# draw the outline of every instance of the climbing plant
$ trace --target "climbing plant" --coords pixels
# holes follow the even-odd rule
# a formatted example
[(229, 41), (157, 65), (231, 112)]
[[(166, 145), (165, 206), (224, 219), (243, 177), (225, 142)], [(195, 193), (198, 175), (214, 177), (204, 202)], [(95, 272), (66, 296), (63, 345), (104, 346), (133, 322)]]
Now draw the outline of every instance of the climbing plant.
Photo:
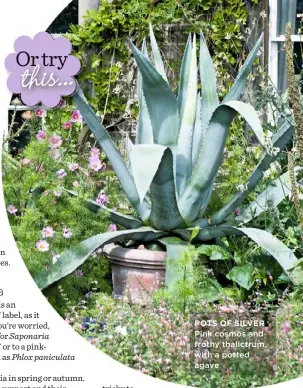
[[(83, 68), (79, 78), (86, 87), (91, 89), (88, 95), (91, 103), (105, 121), (115, 113), (127, 110), (137, 112), (132, 100), (136, 90), (135, 81), (135, 68), (128, 45), (127, 38), (131, 38), (138, 47), (148, 33), (149, 23), (153, 24), (157, 39), (160, 43), (167, 60), (166, 65), (171, 76), (171, 83), (177, 85), (181, 54), (183, 52), (187, 33), (203, 31), (207, 39), (221, 82), (218, 86), (220, 94), (224, 95), (233, 75), (241, 65), (248, 50), (245, 41), (245, 35), (248, 20), (247, 1), (239, 0), (134, 0), (128, 1), (121, 0), (101, 1), (99, 9), (88, 11), (83, 25), (71, 25), (70, 36), (78, 56), (82, 59)], [(251, 3), (258, 3), (259, 0), (252, 0)]]

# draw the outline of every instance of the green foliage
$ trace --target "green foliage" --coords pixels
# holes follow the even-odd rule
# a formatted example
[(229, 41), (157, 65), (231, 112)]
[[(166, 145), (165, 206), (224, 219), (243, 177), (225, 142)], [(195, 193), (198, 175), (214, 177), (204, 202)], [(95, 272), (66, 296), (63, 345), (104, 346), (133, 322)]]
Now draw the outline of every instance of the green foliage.
[[(197, 85), (196, 36), (188, 40), (181, 72), (180, 96), (177, 100), (166, 79), (164, 67), (151, 26), (150, 35), (154, 66), (147, 56), (144, 44), (141, 52), (131, 43), (131, 48), (140, 72), (138, 94), (141, 108), (137, 136), (135, 146), (129, 141), (129, 166), (122, 158), (100, 120), (89, 105), (82, 91), (76, 93), (74, 99), (83, 117), (110, 161), (124, 191), (143, 223), (154, 228), (139, 228), (136, 233), (131, 229), (122, 233), (98, 235), (85, 240), (74, 248), (63, 253), (59, 268), (55, 268), (48, 274), (38, 274), (36, 280), (42, 288), (70, 273), (85, 261), (94, 250), (110, 241), (138, 236), (146, 241), (169, 234), (176, 234), (188, 242), (188, 232), (185, 227), (201, 228), (192, 242), (197, 243), (231, 235), (246, 235), (274, 257), (282, 267), (286, 273), (295, 262), (296, 258), (292, 251), (266, 231), (258, 229), (232, 227), (230, 217), (236, 208), (257, 185), (292, 137), (293, 129), (291, 123), (285, 121), (271, 141), (264, 133), (258, 114), (251, 105), (237, 100), (245, 89), (246, 81), (261, 44), (261, 36), (247, 58), (229, 92), (220, 105), (217, 94), (215, 69), (202, 32), (200, 36), (200, 75), (202, 87), (201, 103), (197, 105)], [(230, 201), (208, 219), (202, 218), (211, 199), (214, 183), (222, 160), (229, 129), (234, 119), (239, 113), (251, 128), (256, 138), (264, 150), (263, 157), (246, 183)], [(172, 242), (167, 239), (161, 240), (167, 247), (168, 258), (166, 276), (166, 285), (170, 291), (183, 279), (187, 281), (192, 277), (190, 263), (184, 264), (181, 257), (186, 256), (184, 243), (174, 237)], [(250, 289), (254, 282), (253, 276), (254, 272), (250, 265), (235, 268), (227, 277), (246, 289)], [(152, 144), (140, 144), (139, 139), (150, 138), (139, 133), (152, 130)], [(192, 142), (195, 137), (199, 146), (197, 161), (192, 154), (193, 150)], [(279, 196), (279, 203), (285, 196), (282, 185)], [(264, 211), (263, 207), (257, 203), (257, 215)], [(191, 291), (187, 290), (181, 299), (185, 300)], [(151, 123), (151, 128), (141, 124), (147, 121)], [(269, 188), (264, 195), (264, 206)], [(122, 218), (124, 225), (127, 220)], [(245, 222), (251, 219), (239, 220)]]
[[(144, 305), (115, 300), (105, 295), (100, 294), (93, 296), (90, 309), (83, 309), (80, 304), (69, 318), (75, 330), (98, 348), (114, 359), (145, 374), (171, 382), (184, 385), (209, 388), (218, 387), (247, 388), (252, 385), (261, 386), (286, 381), (299, 376), (302, 372), (301, 356), (302, 350), (302, 305), (290, 298), (284, 299), (280, 307), (269, 306), (263, 307), (253, 299), (251, 304), (245, 303), (236, 306), (226, 301), (218, 304), (201, 302), (192, 305), (191, 310), (184, 314), (175, 310), (171, 300), (164, 299), (163, 295)], [(277, 340), (276, 357), (274, 367), (275, 374), (270, 372), (264, 376), (259, 368), (240, 368), (232, 369), (227, 366), (212, 370), (210, 374), (206, 372), (193, 367), (191, 355), (192, 343), (190, 339), (192, 335), (193, 319), (190, 313), (201, 313), (205, 316), (207, 312), (217, 312), (222, 317), (230, 317), (227, 312), (235, 314), (241, 310), (241, 317), (251, 317), (256, 304), (266, 317), (274, 311), (278, 315), (276, 328)]]
[[(68, 104), (64, 109), (48, 111), (44, 125), (40, 118), (34, 116), (25, 122), (31, 138), (28, 144), (14, 159), (7, 152), (3, 150), (3, 181), (6, 206), (13, 205), (17, 210), (15, 215), (8, 213), (12, 230), (22, 257), (30, 273), (34, 277), (42, 271), (57, 266), (60, 261), (60, 254), (83, 238), (87, 238), (98, 233), (107, 231), (110, 222), (107, 211), (93, 213), (85, 206), (83, 199), (88, 197), (96, 198), (101, 190), (106, 193), (113, 207), (121, 208), (124, 213), (124, 200), (119, 192), (116, 179), (109, 167), (104, 171), (95, 172), (89, 168), (89, 147), (85, 153), (79, 154), (77, 142), (79, 134), (82, 129), (82, 124), (74, 123), (69, 131), (61, 126), (71, 118), (72, 110)], [(69, 295), (70, 303), (74, 305), (94, 288), (103, 292), (110, 292), (110, 279), (109, 264), (105, 258), (99, 255), (95, 258), (91, 257), (78, 271), (46, 290), (45, 294), (58, 312), (64, 316), (68, 307), (61, 294), (59, 286)], [(50, 137), (55, 134), (61, 137), (62, 143), (60, 147), (51, 148), (49, 143)], [(36, 245), (39, 240), (45, 240), (49, 245), (48, 249), (44, 252), (37, 249)], [(75, 190), (78, 194), (77, 198), (62, 190), (61, 186)], [(43, 236), (43, 229), (47, 227), (51, 228), (53, 236), (47, 237)], [(45, 139), (38, 140), (35, 135), (44, 127)], [(67, 175), (59, 180), (57, 173), (63, 168)], [(67, 238), (64, 234), (65, 229), (71, 230), (72, 235)], [(72, 163), (77, 163), (78, 167), (73, 172), (71, 168)], [(53, 150), (58, 150), (58, 158), (54, 158)], [(100, 156), (106, 161), (105, 155)], [(95, 281), (99, 282), (94, 286)]]
[[(185, 30), (181, 30), (181, 35), (189, 31), (199, 33), (201, 29), (205, 32), (220, 78), (219, 95), (226, 95), (231, 79), (245, 56), (245, 38), (242, 32), (243, 26), (247, 25), (248, 13), (245, 4), (242, 0), (211, 0), (207, 1), (193, 0), (182, 2), (171, 0), (152, 2), (148, 0), (131, 0), (127, 2), (120, 0), (116, 0), (112, 2), (100, 1), (99, 10), (88, 10), (83, 26), (71, 25), (70, 37), (75, 48), (76, 54), (82, 59), (83, 69), (80, 75), (80, 80), (93, 87), (94, 93), (89, 97), (94, 109), (103, 113), (106, 104), (106, 114), (110, 116), (124, 109), (130, 94), (133, 94), (134, 87), (132, 81), (132, 75), (133, 69), (129, 62), (130, 54), (127, 44), (127, 38), (131, 38), (139, 46), (148, 32), (150, 23), (154, 26), (157, 39), (161, 42), (161, 48), (166, 42), (174, 39), (175, 32), (165, 33), (164, 24), (169, 24), (187, 23)], [(167, 55), (165, 66), (170, 69), (170, 79), (173, 83), (174, 90), (177, 85), (180, 63), (180, 54), (185, 44), (181, 36), (178, 47), (172, 45), (173, 55)], [(109, 101), (107, 98), (109, 89), (112, 93)], [(131, 110), (136, 113), (136, 106)], [(88, 58), (92, 53), (92, 59)]]

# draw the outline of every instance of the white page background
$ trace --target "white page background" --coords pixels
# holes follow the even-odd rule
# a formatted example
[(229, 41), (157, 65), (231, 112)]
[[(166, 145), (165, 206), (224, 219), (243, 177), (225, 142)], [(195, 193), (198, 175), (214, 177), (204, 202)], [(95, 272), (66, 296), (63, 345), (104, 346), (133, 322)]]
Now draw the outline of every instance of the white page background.
[[(2, 191), (2, 183), (0, 180), (0, 249), (6, 251), (6, 259), (10, 261), (11, 267), (0, 268), (0, 288), (4, 290), (3, 302), (15, 302), (21, 313), (38, 311), (41, 317), (40, 322), (48, 321), (51, 328), (51, 339), (47, 344), (48, 348), (44, 354), (71, 354), (76, 356), (76, 361), (44, 361), (36, 363), (29, 361), (0, 361), (0, 375), (25, 376), (82, 376), (86, 382), (62, 383), (65, 387), (81, 387), (100, 388), (104, 385), (116, 387), (116, 385), (124, 387), (128, 386), (133, 388), (172, 387), (177, 385), (161, 381), (142, 374), (120, 364), (93, 347), (67, 325), (46, 300), (34, 283), (23, 262), (13, 238), (7, 216)], [(70, 1), (68, 0), (0, 0), (0, 40), (1, 44), (0, 59), (0, 100), (1, 104), (0, 117), (1, 122), (0, 129), (0, 135), (7, 126), (7, 109), (11, 95), (6, 85), (8, 74), (4, 66), (5, 57), (14, 50), (14, 42), (16, 38), (22, 35), (32, 36), (36, 33), (45, 30)], [(303, 387), (303, 378), (276, 385), (278, 387)], [(39, 385), (36, 383), (24, 383), (24, 387)], [(0, 387), (10, 385), (14, 386), (14, 383), (0, 383)], [(56, 382), (52, 385), (61, 385)]]

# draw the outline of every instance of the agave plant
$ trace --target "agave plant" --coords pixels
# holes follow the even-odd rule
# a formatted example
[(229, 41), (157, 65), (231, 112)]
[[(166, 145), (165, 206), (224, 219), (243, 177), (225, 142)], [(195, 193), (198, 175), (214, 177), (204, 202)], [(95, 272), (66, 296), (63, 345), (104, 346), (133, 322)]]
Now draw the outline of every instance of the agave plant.
[[(190, 244), (198, 245), (224, 236), (235, 235), (246, 235), (275, 258), (290, 278), (290, 270), (295, 264), (297, 260), (292, 251), (276, 238), (264, 230), (234, 226), (230, 221), (230, 216), (262, 179), (264, 173), (277, 158), (279, 153), (271, 151), (268, 147), (257, 112), (250, 104), (239, 101), (258, 51), (262, 42), (261, 36), (244, 63), (232, 87), (221, 103), (217, 94), (215, 69), (204, 36), (200, 34), (200, 66), (201, 95), (198, 91), (198, 66), (195, 34), (189, 36), (181, 67), (180, 84), (177, 98), (170, 88), (161, 56), (151, 27), (150, 35), (153, 63), (148, 57), (146, 42), (140, 51), (130, 41), (130, 45), (138, 67), (138, 91), (139, 117), (135, 144), (129, 143), (129, 164), (122, 158), (113, 141), (87, 102), (81, 90), (76, 93), (74, 99), (87, 125), (93, 133), (111, 163), (123, 190), (139, 217), (124, 215), (99, 205), (93, 201), (88, 202), (93, 211), (108, 211), (112, 221), (119, 225), (123, 230), (94, 235), (73, 248), (62, 253), (59, 261), (52, 269), (39, 274), (36, 279), (37, 285), (42, 289), (72, 272), (86, 260), (96, 249), (115, 241), (121, 242), (129, 240), (144, 242), (156, 240), (165, 246), (169, 260), (167, 262), (166, 285), (171, 288), (178, 277), (177, 263), (184, 249)], [(209, 218), (205, 218), (205, 212), (210, 200), (218, 170), (222, 161), (223, 153), (230, 125), (237, 115), (241, 115), (251, 128), (264, 150), (263, 156), (245, 185), (243, 191), (239, 192), (222, 208)], [(294, 129), (291, 123), (286, 121), (272, 138), (272, 148), (283, 150), (292, 137)], [(289, 194), (289, 176), (283, 176), (282, 183)], [(278, 202), (284, 197), (279, 186), (271, 186), (270, 191), (279, 190)], [(243, 223), (251, 220), (247, 209), (243, 218), (238, 220)], [(256, 211), (254, 203), (251, 208)]]

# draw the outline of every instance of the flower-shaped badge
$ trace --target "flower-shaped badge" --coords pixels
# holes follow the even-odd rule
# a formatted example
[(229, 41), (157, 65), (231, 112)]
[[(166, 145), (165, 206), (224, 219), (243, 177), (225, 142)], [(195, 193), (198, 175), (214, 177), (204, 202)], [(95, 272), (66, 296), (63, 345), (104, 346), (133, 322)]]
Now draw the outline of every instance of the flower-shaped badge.
[(8, 55), (5, 61), (6, 69), (11, 73), (8, 78), (7, 84), (10, 91), (16, 94), (20, 94), (23, 103), (29, 106), (34, 106), (40, 103), (49, 108), (53, 108), (59, 106), (63, 96), (70, 96), (77, 90), (77, 82), (74, 76), (78, 74), (81, 68), (81, 64), (78, 58), (70, 54), (72, 49), (71, 41), (64, 37), (58, 37), (54, 39), (51, 34), (45, 32), (41, 32), (35, 35), (33, 39), (27, 36), (22, 36), (17, 39), (14, 46), (15, 52)]

